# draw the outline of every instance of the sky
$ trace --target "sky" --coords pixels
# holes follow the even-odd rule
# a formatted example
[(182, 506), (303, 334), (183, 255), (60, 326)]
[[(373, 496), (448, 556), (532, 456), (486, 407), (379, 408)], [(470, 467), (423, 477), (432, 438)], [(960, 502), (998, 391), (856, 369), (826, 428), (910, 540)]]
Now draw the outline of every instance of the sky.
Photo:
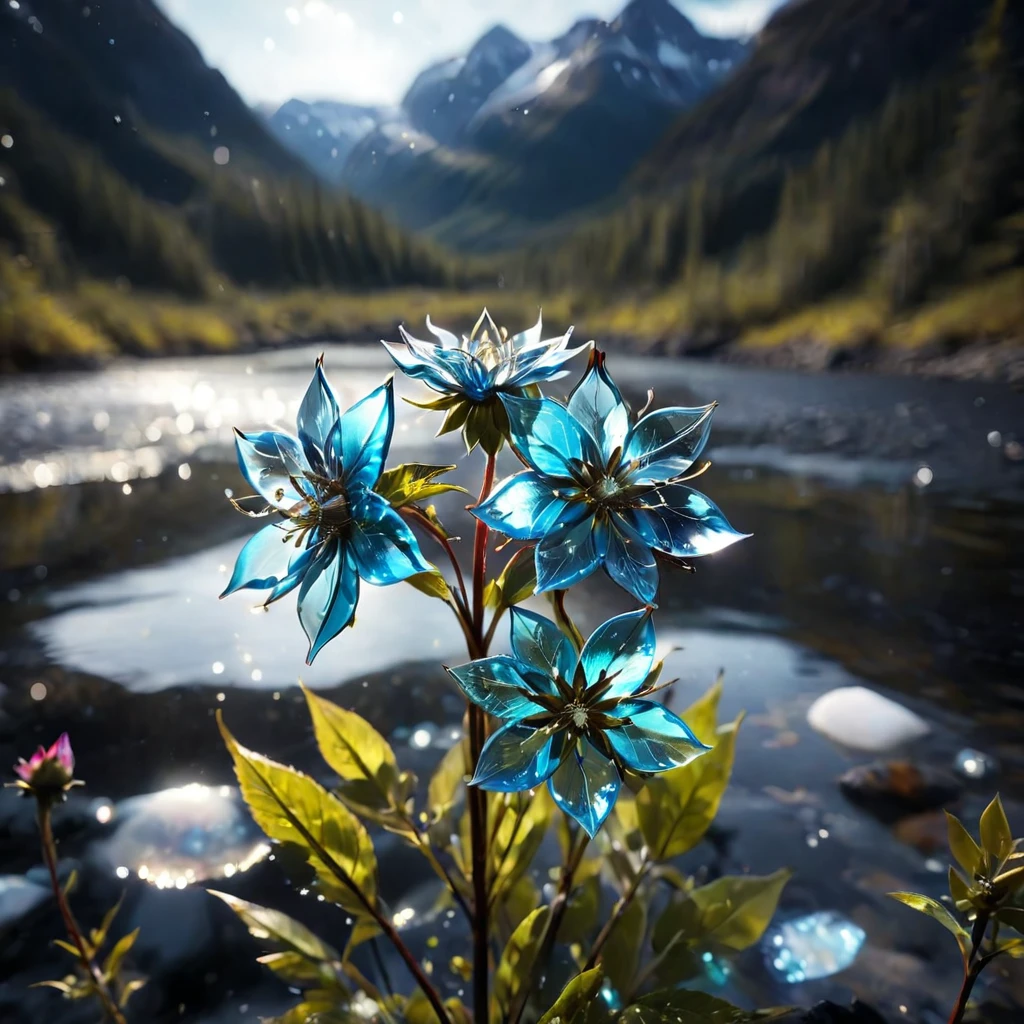
[[(371, 104), (397, 103), (416, 74), (431, 62), (465, 52), (487, 29), (500, 22), (527, 40), (544, 40), (556, 37), (580, 17), (593, 16), (611, 20), (627, 0), (157, 0), (168, 16), (196, 42), (208, 64), (221, 70), (248, 103), (278, 104), (290, 98), (335, 99)], [(673, 0), (704, 33), (718, 35), (745, 35), (756, 31), (781, 0)]]

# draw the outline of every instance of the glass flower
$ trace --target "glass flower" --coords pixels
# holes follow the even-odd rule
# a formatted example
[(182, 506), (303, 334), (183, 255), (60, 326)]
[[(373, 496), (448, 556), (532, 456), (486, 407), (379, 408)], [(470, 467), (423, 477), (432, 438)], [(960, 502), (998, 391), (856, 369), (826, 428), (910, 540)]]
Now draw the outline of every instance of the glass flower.
[(604, 368), (604, 356), (594, 351), (587, 372), (564, 405), (548, 398), (502, 397), (510, 425), (509, 442), (527, 469), (502, 482), (485, 502), (473, 509), (474, 516), (513, 539), (534, 542), (538, 593), (571, 587), (602, 566), (614, 581), (646, 604), (654, 599), (659, 581), (656, 554), (673, 561), (715, 553), (747, 535), (735, 531), (718, 507), (707, 496), (683, 484), (707, 442), (714, 404), (695, 408), (670, 407), (651, 412), (631, 424), (629, 408)]
[(265, 506), (256, 515), (279, 514), (281, 519), (261, 528), (243, 547), (222, 597), (245, 588), (268, 590), (267, 605), (298, 587), (298, 616), (310, 643), (307, 662), (311, 663), (323, 646), (353, 622), (361, 579), (375, 585), (390, 585), (432, 568), (422, 555), (416, 537), (388, 501), (374, 491), (388, 453), (394, 426), (394, 384), (390, 379), (342, 414), (319, 361), (297, 416), (297, 438), (273, 430), (249, 435), (236, 431), (236, 444), (240, 469)]
[(27, 762), (22, 758), (13, 768), (20, 781), (12, 785), (27, 793), (42, 799), (61, 799), (72, 786), (80, 784), (73, 777), (75, 761), (68, 734), (64, 733), (48, 749), (40, 746)]
[(650, 607), (614, 617), (597, 628), (578, 654), (568, 638), (548, 618), (516, 608), (511, 610), (511, 655), (490, 657), (448, 670), (469, 699), (504, 723), (485, 743), (471, 783), (492, 791), (513, 792), (531, 789), (547, 781), (554, 801), (593, 837), (611, 810), (619, 792), (624, 771), (650, 775), (686, 764), (709, 749), (675, 713), (647, 697), (654, 689), (649, 683), (655, 659), (655, 635)]
[(485, 402), (499, 394), (516, 393), (527, 387), (565, 376), (563, 364), (590, 345), (568, 348), (572, 327), (559, 337), (543, 340), (541, 317), (533, 327), (511, 337), (497, 327), (485, 308), (471, 334), (460, 338), (451, 332), (435, 326), (428, 316), (425, 323), (437, 342), (417, 340), (400, 327), (402, 343), (382, 342), (395, 363), (406, 375), (422, 381), (433, 390), (448, 396), (463, 396), (475, 404)]

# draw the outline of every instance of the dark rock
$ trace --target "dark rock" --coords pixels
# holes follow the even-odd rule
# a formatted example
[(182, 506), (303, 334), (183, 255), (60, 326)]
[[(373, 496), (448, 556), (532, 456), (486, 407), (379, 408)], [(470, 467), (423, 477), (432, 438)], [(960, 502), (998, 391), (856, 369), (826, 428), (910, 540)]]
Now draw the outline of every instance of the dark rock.
[(779, 1019), (777, 1024), (887, 1024), (884, 1018), (870, 1007), (855, 999), (847, 1009), (830, 1001), (823, 1001), (806, 1010), (798, 1010)]
[(944, 771), (903, 761), (890, 761), (856, 766), (843, 774), (839, 780), (840, 788), (846, 798), (884, 821), (891, 822), (915, 813), (936, 809), (955, 801), (961, 793), (961, 785), (955, 777)]

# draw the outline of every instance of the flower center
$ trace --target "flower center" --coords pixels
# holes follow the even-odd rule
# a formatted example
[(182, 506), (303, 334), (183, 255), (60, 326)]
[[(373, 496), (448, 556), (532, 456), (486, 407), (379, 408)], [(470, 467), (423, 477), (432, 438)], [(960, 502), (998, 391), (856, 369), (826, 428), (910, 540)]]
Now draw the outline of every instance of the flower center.
[(321, 532), (333, 536), (340, 536), (346, 531), (351, 521), (351, 512), (348, 500), (339, 480), (326, 482), (316, 495), (310, 496), (288, 513), (291, 525), (287, 532), (289, 537), (295, 536), (297, 545), (301, 544), (309, 532), (315, 528), (319, 528)]
[(566, 710), (571, 718), (574, 728), (581, 731), (586, 729), (588, 720), (588, 713), (586, 707), (576, 703), (573, 703), (566, 706)]

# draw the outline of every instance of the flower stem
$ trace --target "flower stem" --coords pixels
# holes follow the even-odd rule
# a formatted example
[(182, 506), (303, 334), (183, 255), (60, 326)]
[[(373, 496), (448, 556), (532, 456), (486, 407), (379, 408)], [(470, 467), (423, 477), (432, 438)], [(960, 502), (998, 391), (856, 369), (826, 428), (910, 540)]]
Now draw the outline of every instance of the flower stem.
[(80, 965), (93, 982), (96, 994), (106, 1018), (114, 1024), (125, 1024), (125, 1018), (118, 1007), (100, 970), (92, 960), (82, 933), (73, 915), (58, 877), (56, 848), (52, 831), (50, 803), (39, 800), (37, 804), (37, 817), (44, 860), (47, 866), (53, 891), (69, 938), (77, 950)]
[(651, 863), (651, 860), (644, 859), (641, 864), (634, 878), (626, 891), (615, 904), (611, 915), (599, 933), (591, 950), (583, 970), (584, 972), (593, 968), (597, 963), (603, 947), (615, 926), (629, 905), (635, 897)]
[(989, 921), (989, 914), (985, 912), (979, 912), (972, 929), (971, 938), (971, 947), (965, 966), (964, 976), (956, 1003), (949, 1018), (948, 1024), (960, 1024), (967, 1007), (973, 988), (986, 962), (984, 959), (978, 960), (977, 958)]
[[(475, 1024), (485, 1024), (489, 1017), (489, 899), (487, 875), (487, 794), (475, 787), (468, 787), (467, 800), (470, 819), (473, 898), (473, 1011)], [(487, 551), (489, 532), (487, 525), (478, 519), (475, 530), (472, 574), (473, 586), (472, 633), (476, 650), (469, 649), (470, 658), (478, 658), (486, 656), (483, 625)], [(486, 735), (486, 720), (483, 710), (471, 702), (469, 709), (470, 760), (475, 774)], [(492, 488), (495, 476), (496, 458), (494, 454), (488, 454), (478, 504), (486, 500)]]

